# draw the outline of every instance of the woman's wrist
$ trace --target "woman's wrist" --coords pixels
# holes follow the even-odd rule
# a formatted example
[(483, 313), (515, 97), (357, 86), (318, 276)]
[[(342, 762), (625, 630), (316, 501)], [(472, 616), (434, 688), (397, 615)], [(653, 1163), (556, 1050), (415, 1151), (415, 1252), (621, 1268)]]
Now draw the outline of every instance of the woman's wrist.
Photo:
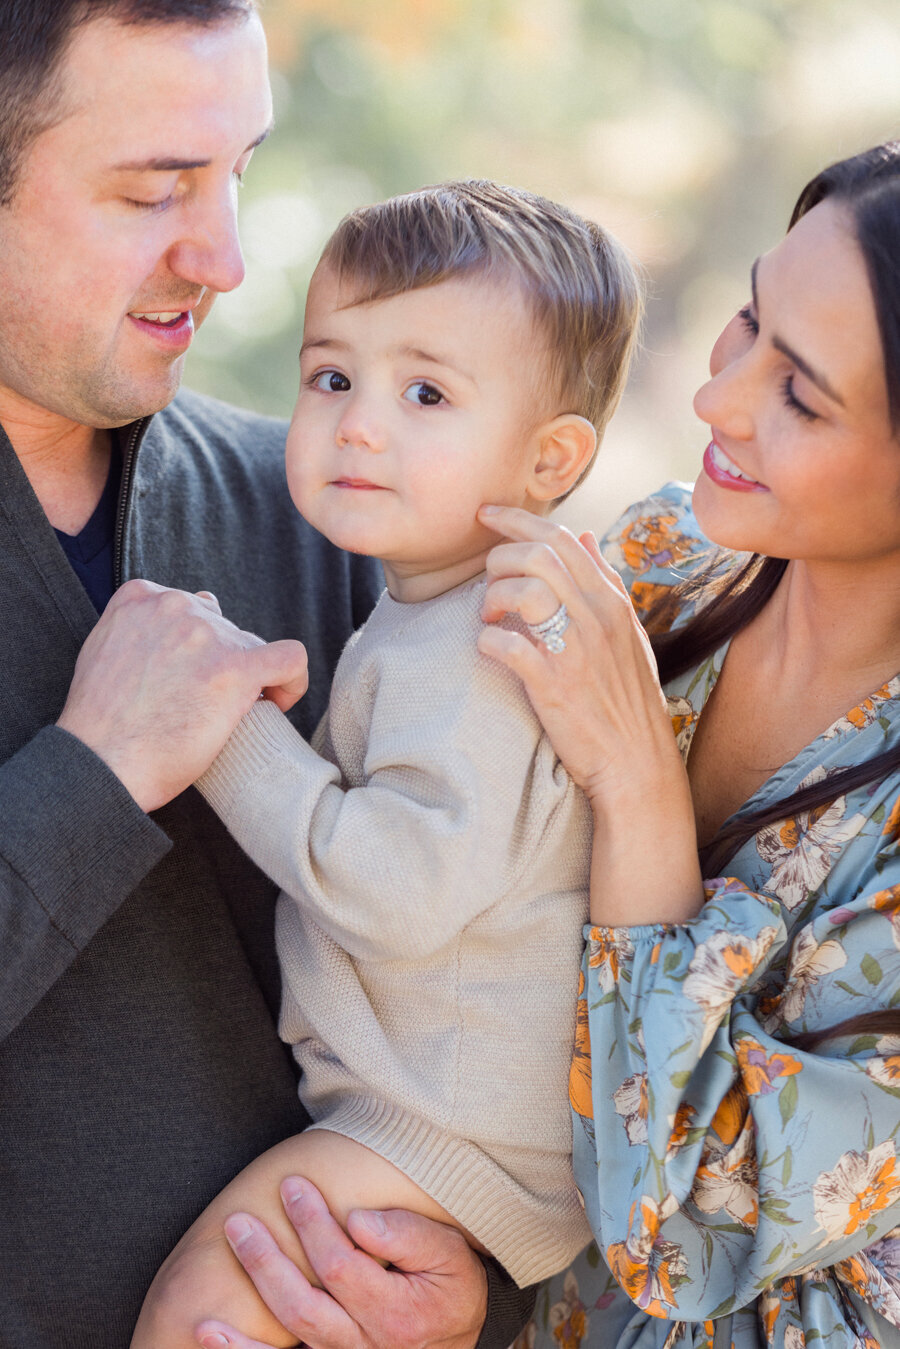
[(679, 774), (657, 772), (623, 773), (615, 789), (607, 779), (602, 789), (589, 795), (594, 821), (591, 873), (591, 923), (604, 926), (635, 926), (657, 923), (682, 923), (697, 915), (705, 900), (696, 844), (695, 823), (688, 781), (679, 760)]

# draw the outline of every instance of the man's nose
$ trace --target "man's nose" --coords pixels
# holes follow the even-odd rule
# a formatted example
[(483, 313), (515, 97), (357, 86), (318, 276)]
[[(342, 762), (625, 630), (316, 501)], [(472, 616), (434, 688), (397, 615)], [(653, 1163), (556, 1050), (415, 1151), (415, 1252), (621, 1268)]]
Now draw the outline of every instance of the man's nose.
[(216, 292), (227, 292), (239, 285), (245, 276), (245, 267), (238, 234), (236, 188), (229, 183), (227, 188), (215, 193), (207, 193), (192, 204), (185, 217), (184, 230), (169, 252), (169, 265), (172, 271), (182, 279)]

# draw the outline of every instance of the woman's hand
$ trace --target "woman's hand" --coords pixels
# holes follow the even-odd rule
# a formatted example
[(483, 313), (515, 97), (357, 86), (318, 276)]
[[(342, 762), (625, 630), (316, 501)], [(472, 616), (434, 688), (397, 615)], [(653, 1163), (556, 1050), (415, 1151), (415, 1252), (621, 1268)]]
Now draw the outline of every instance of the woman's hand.
[(482, 615), (487, 623), (495, 623), (507, 613), (517, 613), (527, 624), (540, 624), (565, 604), (569, 620), (563, 652), (553, 653), (541, 642), (502, 628), (486, 627), (479, 640), (479, 649), (518, 673), (554, 747), (571, 776), (593, 801), (639, 770), (648, 753), (658, 755), (676, 771), (680, 765), (650, 643), (638, 621), (621, 579), (603, 558), (592, 533), (577, 539), (569, 530), (521, 509), (484, 507), (479, 520), (512, 540), (493, 549), (487, 558), (488, 588)]
[(515, 507), (482, 507), (478, 520), (507, 538), (487, 556), (488, 588), (481, 616), (491, 625), (508, 613), (517, 613), (527, 624), (541, 624), (565, 605), (569, 621), (563, 635), (566, 649), (554, 653), (541, 642), (496, 626), (483, 629), (478, 648), (518, 674), (558, 756), (591, 803), (596, 823), (591, 905), (592, 921), (610, 924), (682, 920), (696, 912), (702, 901), (690, 788), (674, 737), (649, 640), (640, 625), (620, 578), (603, 558), (592, 533), (577, 538), (564, 527)]

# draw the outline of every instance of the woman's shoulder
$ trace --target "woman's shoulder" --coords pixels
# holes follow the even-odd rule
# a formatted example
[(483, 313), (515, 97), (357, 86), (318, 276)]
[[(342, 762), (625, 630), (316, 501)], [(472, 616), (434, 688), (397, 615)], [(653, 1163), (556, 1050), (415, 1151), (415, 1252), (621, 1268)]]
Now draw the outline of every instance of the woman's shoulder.
[(735, 555), (725, 554), (705, 537), (693, 512), (693, 488), (687, 483), (669, 482), (656, 492), (628, 508), (603, 536), (601, 547), (606, 559), (620, 575), (640, 617), (663, 595), (698, 571), (720, 561), (727, 568)]

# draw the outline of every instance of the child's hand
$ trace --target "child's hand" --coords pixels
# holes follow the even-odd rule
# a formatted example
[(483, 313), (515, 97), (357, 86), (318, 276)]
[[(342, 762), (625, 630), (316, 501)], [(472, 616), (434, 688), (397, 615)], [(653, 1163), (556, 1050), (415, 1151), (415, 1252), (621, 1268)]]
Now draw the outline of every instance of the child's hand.
[[(316, 1290), (282, 1253), (263, 1224), (245, 1214), (236, 1215), (226, 1223), (226, 1233), (236, 1255), (274, 1316), (310, 1349), (419, 1349), (432, 1344), (447, 1349), (474, 1349), (488, 1307), (484, 1268), (459, 1231), (403, 1210), (374, 1213), (355, 1209), (348, 1219), (351, 1241), (331, 1216), (319, 1192), (308, 1182), (292, 1176), (282, 1184), (282, 1201), (324, 1288)], [(220, 1322), (206, 1321), (197, 1328), (197, 1341), (207, 1349), (268, 1349)], [(386, 1269), (377, 1260), (390, 1262)]]

